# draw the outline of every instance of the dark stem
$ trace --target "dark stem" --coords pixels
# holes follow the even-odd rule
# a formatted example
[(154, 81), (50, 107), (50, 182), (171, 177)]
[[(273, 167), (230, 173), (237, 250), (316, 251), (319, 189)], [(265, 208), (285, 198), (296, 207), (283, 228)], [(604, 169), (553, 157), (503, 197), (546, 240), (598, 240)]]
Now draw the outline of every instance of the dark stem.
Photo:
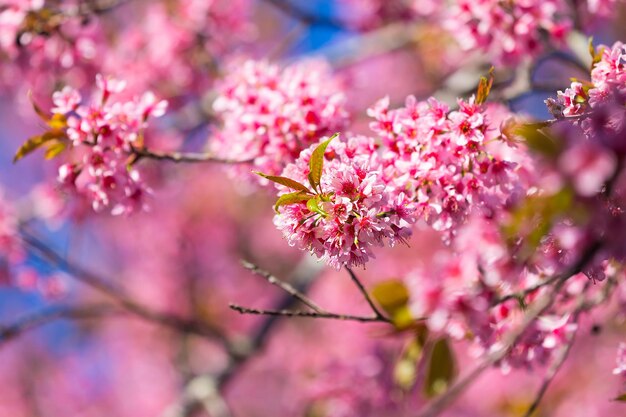
[(298, 317), (320, 319), (330, 319), (361, 322), (381, 322), (380, 318), (376, 317), (371, 317), (339, 314), (327, 312), (322, 312), (322, 313), (311, 311), (289, 310), (269, 310), (249, 308), (230, 303), (230, 308), (243, 314), (290, 317)]
[(277, 278), (270, 273), (260, 268), (256, 265), (243, 259), (241, 262), (244, 267), (255, 274), (264, 278), (269, 283), (281, 289), (304, 304), (309, 307), (317, 313), (324, 314), (328, 313), (324, 309), (319, 306), (311, 299), (292, 285)]
[(364, 286), (360, 281), (352, 269), (346, 266), (345, 268), (348, 272), (352, 280), (355, 284), (365, 299), (375, 315), (376, 321), (380, 321), (391, 322), (386, 316), (385, 317), (375, 304)]
[(28, 331), (45, 325), (57, 320), (64, 319), (72, 320), (77, 319), (85, 319), (98, 318), (107, 315), (121, 313), (110, 305), (102, 304), (103, 305), (79, 306), (58, 306), (41, 310), (23, 317), (10, 324), (0, 324), (0, 342), (6, 342)]
[(193, 153), (171, 152), (162, 152), (152, 151), (144, 148), (144, 149), (133, 148), (131, 152), (139, 158), (143, 158), (181, 163), (183, 162), (188, 163), (198, 163), (205, 162), (210, 163), (233, 164), (244, 164), (252, 162), (252, 159), (242, 160), (233, 160), (225, 158), (220, 158), (210, 153)]
[(226, 343), (226, 337), (217, 327), (203, 321), (185, 318), (166, 312), (155, 311), (141, 304), (134, 300), (122, 290), (114, 286), (106, 280), (95, 274), (83, 268), (68, 261), (44, 243), (22, 229), (20, 232), (23, 242), (39, 253), (48, 261), (60, 269), (66, 272), (79, 281), (109, 296), (125, 309), (144, 319), (182, 332), (191, 333)]

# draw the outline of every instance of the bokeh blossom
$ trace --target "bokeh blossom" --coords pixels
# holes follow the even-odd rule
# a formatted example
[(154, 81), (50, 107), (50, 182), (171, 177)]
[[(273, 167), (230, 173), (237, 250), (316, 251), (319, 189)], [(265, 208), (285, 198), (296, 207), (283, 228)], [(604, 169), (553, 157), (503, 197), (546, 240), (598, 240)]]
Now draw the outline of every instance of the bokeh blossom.
[[(346, 125), (348, 116), (345, 106), (345, 96), (338, 81), (334, 79), (328, 66), (322, 62), (311, 62), (294, 64), (283, 69), (267, 62), (247, 61), (235, 69), (222, 83), (213, 107), (222, 120), (223, 126), (212, 139), (212, 148), (217, 155), (236, 160), (252, 160), (253, 168), (269, 175), (278, 175), (288, 163), (295, 161), (301, 151), (318, 142), (319, 138), (339, 131)], [(242, 174), (241, 170), (235, 167), (236, 172)], [(261, 177), (261, 183), (268, 184)]]

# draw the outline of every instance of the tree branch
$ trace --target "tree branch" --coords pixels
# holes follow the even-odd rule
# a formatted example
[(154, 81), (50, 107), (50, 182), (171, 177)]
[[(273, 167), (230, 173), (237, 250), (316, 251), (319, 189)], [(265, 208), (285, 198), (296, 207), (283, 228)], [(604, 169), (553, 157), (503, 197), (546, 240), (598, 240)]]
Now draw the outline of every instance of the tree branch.
[(79, 281), (105, 294), (114, 300), (126, 310), (144, 319), (182, 332), (195, 334), (204, 337), (220, 341), (227, 345), (226, 337), (220, 329), (206, 322), (193, 319), (187, 319), (171, 313), (156, 311), (134, 300), (122, 290), (114, 286), (105, 279), (83, 268), (68, 261), (44, 243), (21, 229), (21, 235), (23, 242), (41, 254), (44, 259), (72, 276)]
[[(222, 371), (216, 374), (197, 375), (185, 385), (181, 399), (166, 412), (163, 417), (189, 417), (200, 404), (206, 408), (216, 406), (219, 412), (221, 398), (219, 392), (224, 390), (227, 384), (248, 361), (252, 356), (262, 348), (269, 338), (273, 330), (282, 316), (265, 315), (263, 320), (255, 331), (246, 339), (239, 341), (231, 341), (227, 349), (229, 356), (229, 363)], [(322, 268), (321, 264), (313, 261), (311, 257), (305, 257), (295, 269), (291, 281), (295, 290), (301, 294), (305, 294), (313, 281)], [(278, 310), (291, 308), (297, 300), (290, 293), (285, 293), (275, 304)], [(215, 412), (210, 415), (217, 417), (229, 417), (229, 414), (222, 414)], [(224, 402), (221, 412), (228, 413), (228, 408)], [(212, 387), (218, 387), (216, 392)]]
[(463, 378), (454, 383), (446, 392), (429, 403), (418, 413), (416, 417), (433, 417), (437, 416), (463, 393), (484, 371), (504, 358), (511, 350), (530, 325), (551, 306), (565, 283), (569, 278), (580, 272), (602, 247), (601, 242), (597, 239), (589, 245), (578, 261), (564, 271), (557, 275), (558, 278), (553, 278), (555, 285), (550, 287), (550, 291), (538, 299), (531, 305), (519, 326), (504, 336), (501, 345), (488, 354), (481, 363), (480, 363)]
[(325, 319), (331, 319), (362, 322), (391, 322), (378, 309), (364, 287), (355, 274), (350, 268), (345, 267), (349, 273), (351, 278), (375, 314), (369, 317), (329, 312), (318, 305), (306, 295), (289, 284), (277, 278), (253, 264), (243, 261), (243, 266), (259, 275), (263, 277), (271, 284), (276, 286), (284, 291), (290, 296), (310, 307), (314, 311), (309, 311), (291, 310), (286, 308), (270, 309), (269, 310), (263, 309), (250, 308), (230, 303), (229, 308), (243, 314), (291, 317), (301, 317)]
[(270, 310), (249, 308), (230, 303), (230, 308), (243, 314), (264, 315), (272, 316), (295, 317), (315, 318), (322, 319), (331, 319), (362, 322), (379, 322), (382, 320), (377, 317), (372, 317), (338, 314), (327, 312), (304, 311), (296, 310)]
[(30, 330), (35, 329), (60, 319), (88, 319), (102, 317), (103, 315), (116, 314), (120, 312), (109, 305), (103, 304), (101, 305), (79, 306), (58, 306), (41, 310), (24, 316), (12, 323), (8, 324), (0, 324), (0, 343), (8, 342), (10, 340), (17, 337)]
[(346, 266), (345, 268), (348, 272), (352, 280), (355, 284), (376, 316), (374, 321), (378, 321), (391, 322), (388, 318), (382, 314), (375, 304), (364, 286), (360, 281), (352, 269)]
[[(531, 417), (536, 410), (544, 396), (548, 388), (565, 362), (574, 343), (576, 334), (578, 329), (575, 329), (568, 338), (566, 345), (562, 349), (557, 357), (548, 370), (537, 394), (536, 395), (534, 400), (525, 413), (523, 417)], [(578, 323), (579, 310), (577, 312), (574, 319), (574, 323)]]
[[(250, 262), (243, 260), (241, 262), (244, 267), (257, 275), (262, 277), (271, 284), (281, 289), (293, 297), (309, 307), (314, 311), (321, 314), (325, 314), (325, 311), (306, 295), (288, 283), (280, 280), (267, 271), (261, 269), (256, 265)], [(233, 308), (232, 304), (230, 308)]]
[(209, 163), (232, 164), (242, 164), (251, 163), (254, 159), (240, 160), (235, 160), (224, 158), (220, 158), (210, 153), (195, 153), (169, 152), (161, 152), (153, 151), (143, 148), (144, 149), (133, 148), (131, 152), (139, 158), (143, 158), (180, 163), (198, 163), (205, 162)]

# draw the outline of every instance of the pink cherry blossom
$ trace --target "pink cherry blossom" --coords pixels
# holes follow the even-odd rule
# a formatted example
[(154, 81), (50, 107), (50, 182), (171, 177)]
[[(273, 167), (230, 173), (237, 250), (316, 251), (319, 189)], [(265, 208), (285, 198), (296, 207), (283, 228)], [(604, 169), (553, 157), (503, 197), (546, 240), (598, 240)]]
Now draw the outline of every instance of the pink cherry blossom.
[(149, 118), (160, 117), (165, 113), (167, 102), (157, 100), (153, 93), (149, 92), (138, 98), (128, 101), (121, 101), (117, 97), (125, 88), (126, 82), (109, 77), (97, 76), (96, 81), (98, 92), (91, 103), (80, 103), (80, 95), (70, 87), (66, 87), (53, 97), (55, 104), (54, 112), (67, 118), (67, 136), (72, 142), (74, 154), (81, 157), (60, 165), (58, 177), (66, 189), (86, 198), (96, 211), (109, 210), (113, 215), (126, 214), (146, 208), (145, 198), (151, 191), (144, 183), (138, 169), (134, 166), (129, 165), (129, 158), (134, 146), (140, 146)]
[(446, 23), (447, 28), (456, 39), (463, 50), (473, 50), (478, 49), (487, 54), (490, 60), (496, 64), (509, 65), (514, 65), (529, 57), (536, 56), (544, 47), (543, 42), (544, 32), (550, 43), (559, 44), (564, 41), (572, 26), (572, 21), (570, 16), (562, 12), (567, 9), (565, 3), (559, 0), (540, 1), (534, 0), (518, 0), (503, 2), (496, 0), (455, 0)]
[[(244, 160), (251, 159), (254, 169), (270, 175), (278, 175), (286, 165), (296, 159), (302, 150), (315, 143), (323, 136), (341, 130), (347, 122), (347, 113), (344, 106), (345, 98), (338, 83), (333, 77), (328, 66), (321, 62), (299, 63), (282, 69), (275, 65), (265, 62), (247, 61), (235, 69), (221, 84), (220, 94), (214, 103), (214, 108), (223, 121), (223, 127), (212, 139), (211, 145), (216, 153), (229, 159)], [(267, 184), (262, 178), (260, 183)], [(242, 173), (235, 167), (236, 173)]]

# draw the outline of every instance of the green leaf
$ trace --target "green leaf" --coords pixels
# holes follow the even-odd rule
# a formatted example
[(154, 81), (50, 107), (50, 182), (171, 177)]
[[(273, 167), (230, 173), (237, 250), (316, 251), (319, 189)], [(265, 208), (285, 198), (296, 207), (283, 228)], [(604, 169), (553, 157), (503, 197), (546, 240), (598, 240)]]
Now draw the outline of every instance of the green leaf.
[(281, 195), (276, 202), (274, 206), (274, 210), (278, 213), (278, 208), (282, 206), (294, 204), (306, 201), (312, 198), (312, 197), (299, 191), (297, 192)]
[(313, 212), (318, 213), (325, 217), (329, 214), (323, 210), (319, 205), (320, 201), (319, 196), (318, 197), (309, 199), (307, 202), (307, 207), (309, 211)]
[(477, 104), (482, 104), (486, 101), (488, 97), (493, 84), (494, 79), (493, 75), (494, 67), (491, 67), (488, 74), (488, 77), (481, 77), (478, 85), (475, 102)]
[(507, 241), (517, 247), (516, 252), (519, 261), (521, 262), (533, 255), (545, 236), (549, 233), (553, 226), (559, 219), (567, 217), (578, 223), (584, 222), (587, 215), (584, 206), (576, 204), (574, 192), (570, 187), (564, 187), (555, 193), (547, 195), (531, 196), (524, 199), (511, 213), (510, 219), (502, 225), (502, 232)]
[(424, 386), (424, 392), (426, 396), (431, 397), (444, 393), (456, 377), (457, 371), (456, 361), (453, 353), (446, 338), (441, 338), (436, 341), (433, 346), (428, 365)]
[(402, 306), (407, 304), (409, 300), (409, 293), (407, 288), (402, 281), (394, 279), (378, 283), (372, 290), (372, 295), (384, 310), (388, 312), (391, 312)]
[(339, 133), (335, 133), (335, 134), (325, 141), (319, 144), (314, 150), (311, 156), (309, 164), (310, 171), (308, 177), (310, 184), (313, 189), (318, 189), (319, 187), (322, 173), (324, 158), (325, 151), (329, 144), (332, 140), (339, 136)]
[(541, 130), (547, 126), (545, 123), (528, 123), (516, 126), (513, 130), (515, 134), (524, 138), (526, 143), (530, 149), (534, 151), (549, 157), (557, 157), (561, 152), (561, 147), (558, 141), (558, 139), (548, 133)]
[(45, 159), (52, 159), (59, 155), (61, 153), (66, 149), (67, 145), (65, 142), (61, 142), (57, 141), (56, 143), (52, 143), (48, 148), (45, 153)]
[(404, 283), (399, 280), (389, 280), (377, 284), (372, 290), (372, 296), (389, 316), (395, 327), (399, 330), (403, 330), (411, 327), (415, 321), (408, 306), (409, 298), (409, 292)]
[(588, 46), (589, 48), (589, 52), (592, 59), (591, 65), (591, 69), (592, 71), (595, 66), (595, 65), (601, 61), (603, 53), (604, 53), (604, 47), (601, 47), (598, 51), (593, 45), (593, 37), (590, 37)]
[(428, 329), (425, 325), (421, 324), (416, 328), (415, 337), (409, 341), (396, 365), (395, 364), (393, 375), (394, 383), (401, 389), (405, 391), (412, 389), (416, 381), (419, 361), (420, 362), (424, 350), (424, 346), (428, 337)]
[(626, 393), (624, 393), (613, 399), (613, 401), (622, 402), (626, 402)]
[(54, 130), (59, 129), (63, 129), (68, 126), (67, 125), (67, 119), (64, 115), (60, 114), (55, 114), (48, 120), (47, 124)]
[(258, 175), (271, 181), (285, 186), (294, 190), (306, 192), (312, 194), (312, 192), (304, 185), (296, 181), (286, 177), (278, 176), (273, 176), (264, 174), (260, 172), (254, 172)]
[(13, 159), (13, 163), (14, 163), (31, 153), (49, 141), (60, 138), (65, 136), (65, 132), (58, 130), (52, 130), (40, 135), (34, 136), (30, 138), (20, 146), (15, 155)]

